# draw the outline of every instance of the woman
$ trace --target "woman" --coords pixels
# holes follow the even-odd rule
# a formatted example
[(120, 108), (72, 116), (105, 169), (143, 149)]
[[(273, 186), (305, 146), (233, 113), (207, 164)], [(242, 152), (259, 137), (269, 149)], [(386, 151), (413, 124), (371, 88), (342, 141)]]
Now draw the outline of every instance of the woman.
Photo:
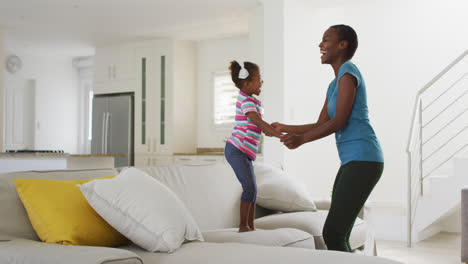
[(328, 87), (326, 99), (317, 122), (313, 124), (300, 125), (296, 126), (277, 123), (271, 124), (277, 131), (289, 133), (282, 136), (281, 140), (289, 149), (295, 149), (301, 145), (327, 136), (334, 133), (341, 162), (333, 187), (331, 206), (323, 230), (323, 236), (328, 249), (348, 252), (352, 251), (349, 242), (349, 236), (358, 214), (382, 174), (384, 165), (383, 153), (375, 133), (369, 122), (366, 91), (366, 87), (360, 71), (350, 60), (353, 56), (358, 46), (357, 36), (354, 30), (346, 25), (335, 25), (326, 30), (319, 46), (322, 64), (330, 64), (334, 71), (335, 77)]

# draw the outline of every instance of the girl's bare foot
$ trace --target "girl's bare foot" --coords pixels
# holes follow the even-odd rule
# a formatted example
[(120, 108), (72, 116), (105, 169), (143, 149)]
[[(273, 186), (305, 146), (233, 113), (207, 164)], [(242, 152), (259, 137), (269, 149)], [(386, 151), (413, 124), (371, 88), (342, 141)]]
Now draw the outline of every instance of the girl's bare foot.
[(249, 210), (247, 224), (251, 232), (256, 230), (254, 226), (255, 212), (255, 205), (254, 203), (250, 203), (249, 206)]
[(251, 231), (249, 227), (250, 226), (239, 226), (239, 231), (237, 232), (246, 232)]

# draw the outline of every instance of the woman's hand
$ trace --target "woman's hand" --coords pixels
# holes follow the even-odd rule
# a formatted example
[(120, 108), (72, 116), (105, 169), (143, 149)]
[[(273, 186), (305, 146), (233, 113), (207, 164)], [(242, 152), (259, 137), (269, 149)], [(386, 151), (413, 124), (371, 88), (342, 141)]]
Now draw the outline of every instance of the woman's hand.
[(284, 145), (290, 149), (294, 149), (298, 147), (304, 143), (304, 138), (303, 134), (287, 134), (282, 136), (280, 141), (284, 143)]
[(284, 124), (282, 124), (278, 122), (275, 122), (270, 125), (277, 131), (281, 133), (286, 131), (284, 129)]

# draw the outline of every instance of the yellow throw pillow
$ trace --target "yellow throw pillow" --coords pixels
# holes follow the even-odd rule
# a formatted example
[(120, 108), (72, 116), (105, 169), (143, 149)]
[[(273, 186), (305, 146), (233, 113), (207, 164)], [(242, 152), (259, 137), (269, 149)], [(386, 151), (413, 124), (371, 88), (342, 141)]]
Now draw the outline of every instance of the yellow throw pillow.
[[(88, 203), (77, 184), (83, 184), (95, 179), (81, 180), (60, 180), (38, 179), (15, 179), (14, 182), (20, 198), (26, 210), (31, 223), (38, 236), (43, 242), (70, 245), (105, 246), (110, 247), (122, 245), (128, 242), (128, 240), (98, 215)], [(112, 178), (114, 176), (101, 178)]]

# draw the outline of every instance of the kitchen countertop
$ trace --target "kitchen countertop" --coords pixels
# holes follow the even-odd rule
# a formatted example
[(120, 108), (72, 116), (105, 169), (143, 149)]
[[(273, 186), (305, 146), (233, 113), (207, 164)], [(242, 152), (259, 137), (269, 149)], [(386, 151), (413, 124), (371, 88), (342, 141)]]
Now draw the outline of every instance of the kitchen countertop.
[(217, 156), (224, 155), (224, 152), (207, 152), (205, 153), (175, 153), (172, 155), (177, 156)]
[(4, 152), (0, 153), (0, 159), (5, 158), (65, 158), (69, 156), (69, 154), (67, 153), (21, 153), (7, 152)]
[(103, 154), (105, 155), (85, 154), (55, 153), (53, 152), (6, 152), (4, 153), (0, 153), (0, 173), (4, 173), (21, 171), (40, 170), (54, 170), (77, 169), (86, 169), (109, 168), (115, 167), (115, 157), (126, 156), (124, 155)]
[(71, 154), (70, 157), (126, 157), (129, 155), (123, 154)]
[(223, 155), (224, 157), (224, 148), (197, 148), (196, 152), (194, 153), (174, 153), (173, 155), (195, 156), (212, 155), (216, 156)]
[(0, 159), (13, 158), (66, 158), (70, 157), (75, 158), (101, 158), (110, 157), (108, 158), (115, 157), (125, 157), (128, 155), (120, 154), (80, 154), (58, 153), (21, 153), (7, 152), (4, 152), (0, 153)]

